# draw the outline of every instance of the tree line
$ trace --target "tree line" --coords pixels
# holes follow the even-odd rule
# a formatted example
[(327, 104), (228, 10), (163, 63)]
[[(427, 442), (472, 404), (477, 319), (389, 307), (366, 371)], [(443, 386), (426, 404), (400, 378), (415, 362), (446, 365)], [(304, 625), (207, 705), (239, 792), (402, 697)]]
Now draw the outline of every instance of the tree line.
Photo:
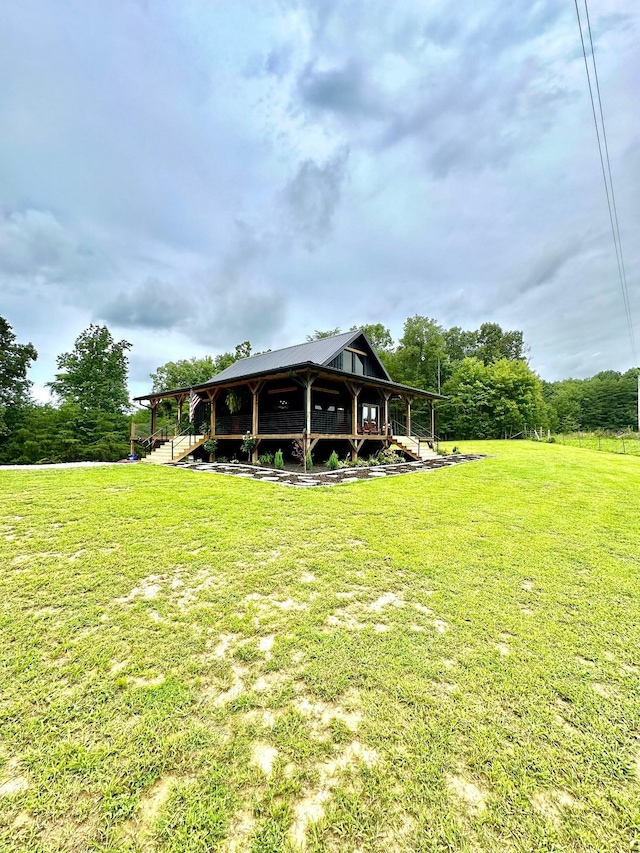
[[(601, 430), (615, 431), (635, 428), (638, 367), (625, 372), (604, 371), (589, 379), (545, 382), (528, 367), (528, 352), (521, 330), (504, 330), (496, 323), (483, 323), (478, 329), (446, 328), (430, 317), (416, 315), (406, 319), (401, 337), (396, 341), (383, 323), (367, 324), (362, 327), (394, 382), (441, 393), (444, 399), (437, 404), (437, 431), (441, 438), (459, 439), (516, 437), (530, 427), (562, 432)], [(133, 413), (127, 390), (129, 341), (116, 341), (106, 326), (91, 325), (79, 335), (71, 352), (57, 356), (58, 372), (48, 384), (54, 401), (42, 404), (32, 400), (28, 371), (38, 354), (32, 343), (19, 343), (9, 323), (0, 316), (0, 463), (35, 463), (49, 461), (111, 461), (127, 455), (130, 422), (148, 419), (147, 411)], [(251, 343), (246, 340), (227, 353), (165, 362), (150, 375), (152, 392), (200, 385), (240, 358), (252, 355)], [(339, 329), (316, 330), (307, 340), (339, 334)], [(416, 402), (413, 418), (420, 419), (420, 402)], [(166, 417), (173, 416), (168, 405)]]

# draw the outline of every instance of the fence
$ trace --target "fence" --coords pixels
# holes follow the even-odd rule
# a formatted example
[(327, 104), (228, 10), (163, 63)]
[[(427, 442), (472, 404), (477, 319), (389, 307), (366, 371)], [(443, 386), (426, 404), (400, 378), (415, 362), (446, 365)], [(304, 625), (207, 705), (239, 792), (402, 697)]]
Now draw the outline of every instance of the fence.
[(528, 431), (528, 437), (534, 440), (548, 441), (598, 451), (640, 456), (640, 433), (629, 432), (621, 434), (612, 434), (597, 432), (586, 432), (562, 433), (551, 435), (545, 431), (537, 430)]

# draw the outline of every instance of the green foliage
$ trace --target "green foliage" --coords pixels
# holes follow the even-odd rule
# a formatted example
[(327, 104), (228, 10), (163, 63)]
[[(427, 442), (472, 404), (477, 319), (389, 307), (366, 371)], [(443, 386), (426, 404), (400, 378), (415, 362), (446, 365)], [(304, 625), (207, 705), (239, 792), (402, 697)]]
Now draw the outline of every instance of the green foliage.
[(544, 425), (547, 421), (547, 411), (542, 395), (542, 383), (523, 361), (509, 361), (505, 359), (488, 365), (476, 358), (465, 358), (457, 367), (442, 389), (447, 398), (440, 407), (439, 434), (462, 439), (477, 438), (496, 438), (515, 435), (524, 431), (525, 427), (534, 423)]
[(365, 324), (359, 326), (351, 326), (350, 331), (362, 330), (371, 344), (373, 348), (379, 356), (384, 352), (390, 352), (393, 347), (393, 339), (390, 330), (381, 323)]
[(278, 470), (284, 470), (284, 463), (283, 454), (281, 450), (282, 449), (278, 449), (275, 454), (274, 461), (274, 467)]
[(19, 344), (11, 326), (4, 318), (0, 316), (0, 430), (1, 428), (3, 411), (10, 406), (18, 406), (26, 404), (29, 398), (29, 389), (31, 384), (27, 378), (27, 372), (32, 362), (37, 359), (37, 352), (32, 344)]
[(258, 460), (261, 465), (270, 466), (273, 464), (274, 458), (274, 454), (270, 453), (263, 453), (258, 456)]
[(219, 442), (215, 439), (209, 439), (203, 443), (203, 447), (206, 452), (210, 454), (215, 454)]
[(0, 461), (21, 464), (34, 464), (50, 462), (93, 461), (115, 461), (126, 457), (129, 452), (128, 436), (129, 432), (129, 420), (125, 415), (100, 411), (95, 409), (85, 410), (73, 403), (64, 403), (58, 407), (47, 405), (33, 405), (24, 409), (13, 423), (12, 434), (0, 457)]
[(236, 414), (241, 410), (243, 401), (241, 391), (238, 389), (232, 388), (227, 392), (225, 400), (228, 409), (231, 414)]
[(248, 431), (243, 437), (241, 445), (241, 449), (243, 453), (246, 453), (248, 458), (249, 458), (255, 446), (256, 440)]
[(307, 335), (306, 340), (308, 342), (335, 336), (341, 333), (341, 329), (338, 327), (324, 331), (316, 330), (311, 335)]
[(94, 410), (114, 414), (122, 414), (130, 407), (127, 387), (128, 365), (127, 351), (131, 348), (131, 344), (124, 340), (115, 342), (106, 326), (97, 326), (92, 324), (79, 335), (71, 352), (61, 354), (57, 359), (58, 368), (62, 371), (48, 385), (61, 402), (74, 404), (84, 411)]
[(581, 429), (587, 431), (600, 429), (609, 430), (620, 430), (637, 427), (637, 377), (640, 369), (634, 367), (623, 374), (615, 371), (603, 371), (588, 379), (569, 379), (544, 384), (544, 395), (554, 415), (551, 427), (560, 433), (570, 433)]
[(312, 469), (313, 465), (312, 455), (310, 451), (306, 454), (305, 461), (305, 468), (308, 472)]
[[(224, 359), (227, 354), (220, 356), (215, 359), (209, 355), (202, 358), (193, 357), (176, 361), (170, 361), (159, 367), (151, 375), (153, 392), (159, 392), (182, 388), (188, 388), (194, 385), (202, 384), (212, 378), (214, 374), (225, 368), (216, 366), (218, 359)], [(232, 359), (227, 363), (232, 363)]]
[(37, 352), (31, 343), (25, 344), (18, 344), (12, 328), (4, 318), (0, 316), (0, 456), (6, 449), (6, 444), (11, 431), (11, 423), (16, 420), (17, 410), (28, 404), (31, 383), (27, 378), (27, 372), (32, 362), (37, 359)]
[(328, 459), (327, 464), (327, 468), (332, 471), (339, 469), (339, 458), (335, 450), (333, 450)]

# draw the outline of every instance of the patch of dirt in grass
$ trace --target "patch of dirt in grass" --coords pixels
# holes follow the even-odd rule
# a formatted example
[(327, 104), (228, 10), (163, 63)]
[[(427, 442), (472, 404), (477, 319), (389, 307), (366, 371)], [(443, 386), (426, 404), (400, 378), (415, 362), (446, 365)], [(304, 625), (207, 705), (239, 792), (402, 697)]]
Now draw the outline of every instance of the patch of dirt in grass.
[(29, 554), (21, 555), (14, 557), (11, 562), (11, 565), (18, 566), (31, 561), (53, 558), (60, 559), (64, 556), (56, 552), (35, 552)]
[(251, 593), (245, 597), (244, 601), (253, 604), (261, 614), (269, 614), (275, 608), (286, 612), (295, 610), (302, 611), (309, 609), (309, 604), (297, 602), (290, 598), (281, 600), (273, 596), (265, 596), (259, 593)]
[(453, 694), (458, 692), (459, 688), (457, 684), (451, 682), (441, 681), (439, 682), (434, 682), (434, 686), (439, 693)]
[(136, 598), (140, 596), (146, 599), (154, 599), (161, 590), (161, 583), (163, 579), (157, 575), (151, 575), (139, 581), (139, 585), (134, 587), (127, 595), (114, 599), (114, 604), (127, 604), (131, 602)]
[(375, 601), (370, 604), (367, 609), (372, 612), (381, 612), (386, 607), (391, 606), (399, 608), (405, 606), (406, 602), (394, 592), (387, 592), (383, 594)]
[(621, 667), (621, 671), (626, 674), (636, 674), (640, 673), (640, 669), (637, 665), (622, 664)]
[(416, 610), (424, 614), (429, 616), (433, 615), (433, 611), (429, 608), (419, 603), (414, 603), (413, 606)]
[(558, 727), (559, 727), (568, 734), (576, 735), (580, 732), (570, 723), (558, 712), (554, 712), (554, 721)]
[(486, 808), (486, 797), (480, 788), (459, 770), (458, 774), (451, 774), (446, 777), (446, 785), (449, 792), (473, 814), (478, 814)]
[(332, 614), (328, 614), (326, 621), (329, 626), (333, 628), (341, 628), (350, 631), (357, 631), (365, 629), (370, 626), (368, 623), (360, 622), (355, 618), (355, 616), (346, 609), (338, 609)]
[(300, 579), (302, 583), (312, 583), (316, 581), (316, 576), (312, 572), (306, 571), (301, 574)]
[(610, 685), (600, 682), (593, 682), (591, 686), (595, 693), (604, 698), (611, 698), (620, 694)]
[(358, 693), (354, 690), (349, 692), (344, 696), (346, 708), (335, 703), (328, 703), (314, 700), (305, 695), (299, 696), (294, 703), (294, 707), (304, 716), (311, 719), (313, 728), (317, 733), (319, 729), (328, 727), (333, 720), (340, 720), (350, 731), (355, 732), (362, 720), (362, 713), (359, 709), (360, 703)]
[(34, 611), (29, 611), (32, 616), (36, 618), (43, 618), (59, 614), (63, 610), (60, 608), (48, 606)]
[(323, 818), (325, 811), (325, 804), (329, 798), (333, 789), (339, 780), (339, 774), (348, 768), (357, 765), (358, 760), (371, 768), (378, 760), (378, 756), (375, 750), (368, 748), (357, 741), (353, 741), (340, 751), (335, 758), (321, 763), (316, 766), (319, 778), (317, 789), (308, 792), (294, 807), (293, 823), (290, 832), (290, 839), (292, 843), (302, 849), (306, 849), (306, 837), (309, 826)]
[[(248, 671), (245, 667), (233, 666), (232, 669), (233, 682), (230, 688), (224, 692), (219, 694), (215, 697), (214, 704), (219, 707), (234, 699), (238, 698), (244, 690), (244, 677)], [(213, 692), (217, 692), (216, 688), (209, 688), (202, 692), (210, 697)]]
[(442, 662), (443, 667), (450, 670), (456, 667), (458, 662), (454, 659), (443, 659)]
[(273, 671), (267, 674), (259, 676), (252, 687), (252, 691), (261, 692), (270, 691), (283, 685), (287, 681), (287, 676), (285, 673)]
[(138, 819), (144, 826), (151, 826), (156, 819), (164, 802), (168, 799), (171, 787), (177, 782), (177, 778), (171, 775), (166, 775), (154, 783), (144, 796), (140, 800), (140, 804), (138, 812)]
[(80, 550), (76, 552), (68, 558), (68, 562), (72, 563), (76, 561), (79, 557), (86, 553), (86, 549), (80, 549)]
[(251, 812), (247, 809), (243, 809), (234, 816), (228, 836), (218, 849), (223, 853), (245, 853), (249, 848), (249, 840), (253, 834), (256, 825), (256, 821)]
[(583, 666), (586, 666), (592, 668), (596, 666), (595, 661), (583, 657), (579, 655), (576, 656), (576, 661)]
[(439, 633), (445, 633), (448, 629), (448, 623), (441, 619), (437, 618), (433, 620), (434, 626)]
[(265, 660), (270, 660), (272, 657), (272, 650), (275, 639), (275, 635), (274, 634), (265, 637), (261, 637), (258, 644), (258, 648), (260, 652), (264, 653), (265, 657)]
[(533, 581), (529, 579), (525, 579), (522, 583), (521, 586), (522, 590), (527, 591), (529, 592), (533, 590), (533, 585), (534, 587)]
[(158, 686), (164, 682), (166, 678), (165, 674), (161, 674), (152, 678), (147, 678), (137, 677), (131, 679), (131, 684), (137, 688), (145, 688)]
[(28, 829), (35, 824), (35, 819), (28, 811), (22, 811), (16, 816), (11, 825), (12, 830), (17, 832)]
[(422, 632), (426, 629), (424, 627), (417, 624), (413, 623), (410, 627), (412, 631), (418, 632)]
[(219, 637), (219, 641), (213, 650), (213, 655), (217, 658), (221, 659), (225, 657), (230, 647), (237, 639), (239, 635), (231, 634), (221, 634)]
[(521, 613), (526, 616), (531, 616), (535, 613), (534, 612), (531, 608), (522, 606), (520, 609)]
[(122, 671), (126, 667), (128, 663), (128, 659), (121, 661), (113, 661), (110, 670), (110, 674), (114, 675)]
[(172, 789), (179, 782), (189, 782), (193, 781), (191, 777), (185, 777), (179, 778), (171, 774), (167, 774), (158, 780), (141, 795), (138, 809), (134, 817), (124, 822), (123, 829), (125, 835), (138, 843), (140, 849), (144, 851), (155, 851), (156, 847), (152, 840), (152, 831), (162, 807), (169, 797)]
[(576, 802), (573, 796), (567, 792), (559, 789), (550, 789), (552, 790), (537, 793), (531, 796), (531, 802), (536, 810), (555, 825), (559, 825), (563, 809), (573, 806)]
[(16, 758), (12, 758), (7, 763), (1, 772), (0, 779), (0, 798), (11, 797), (22, 793), (28, 789), (29, 785), (28, 779), (23, 775), (19, 773), (19, 760)]
[(503, 643), (498, 643), (494, 645), (501, 656), (510, 656), (510, 650), (507, 644)]
[(253, 744), (251, 758), (251, 763), (256, 766), (267, 776), (271, 775), (274, 763), (278, 755), (278, 750), (266, 743), (258, 741)]

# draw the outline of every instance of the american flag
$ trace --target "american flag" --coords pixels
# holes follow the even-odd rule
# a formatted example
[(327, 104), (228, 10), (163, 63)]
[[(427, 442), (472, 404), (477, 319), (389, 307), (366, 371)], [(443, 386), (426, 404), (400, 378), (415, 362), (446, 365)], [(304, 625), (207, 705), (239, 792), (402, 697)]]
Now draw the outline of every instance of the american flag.
[(193, 422), (197, 405), (202, 402), (201, 397), (191, 389), (190, 393), (189, 402), (189, 421)]

